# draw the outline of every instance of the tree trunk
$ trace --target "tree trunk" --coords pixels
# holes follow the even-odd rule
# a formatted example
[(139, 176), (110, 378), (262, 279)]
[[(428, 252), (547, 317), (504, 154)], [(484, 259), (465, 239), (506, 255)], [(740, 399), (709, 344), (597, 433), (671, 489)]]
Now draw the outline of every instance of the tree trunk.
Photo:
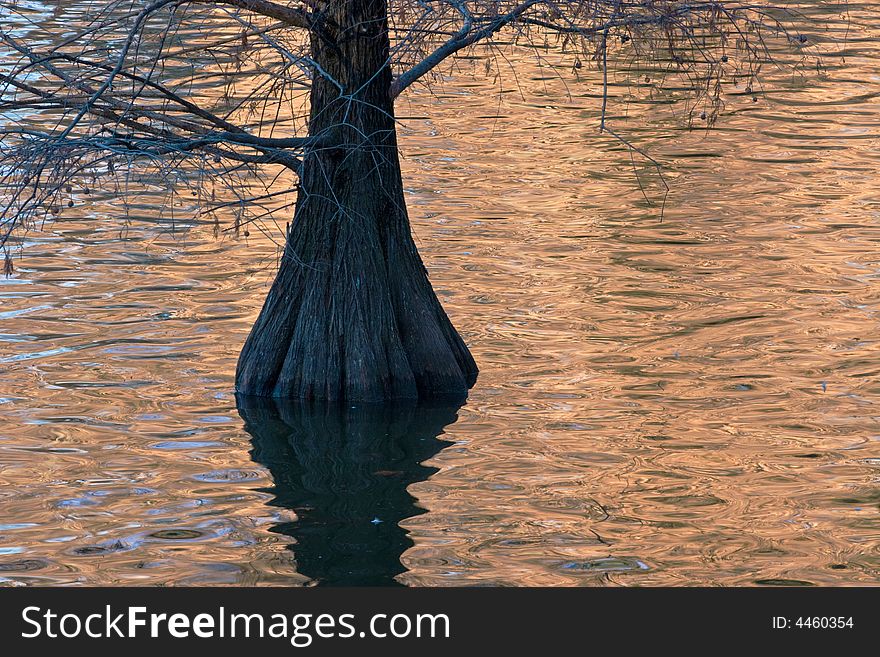
[(390, 87), (389, 46), (386, 0), (331, 0), (324, 9), (326, 18), (323, 29), (311, 33), (311, 46), (314, 65), (309, 133), (320, 141), (304, 154), (296, 210), (277, 277), (239, 358), (235, 389), (242, 394), (313, 400), (377, 402), (465, 394), (478, 374), (475, 362), (437, 300), (411, 235), (403, 192)]

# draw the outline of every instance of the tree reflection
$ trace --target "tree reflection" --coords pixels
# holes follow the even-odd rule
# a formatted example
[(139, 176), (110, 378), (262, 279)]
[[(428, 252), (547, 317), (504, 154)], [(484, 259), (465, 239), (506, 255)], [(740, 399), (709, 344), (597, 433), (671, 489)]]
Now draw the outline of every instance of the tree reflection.
[(266, 398), (238, 397), (238, 408), (252, 441), (252, 459), (269, 470), (275, 485), (265, 491), (275, 495), (271, 505), (293, 510), (297, 520), (275, 524), (270, 530), (296, 539), (288, 548), (294, 553), (298, 572), (312, 579), (315, 584), (337, 586), (397, 586), (396, 576), (406, 571), (399, 558), (413, 543), (399, 522), (425, 512), (407, 489), (410, 484), (428, 479), (437, 469), (422, 464), (450, 443), (439, 438), (445, 427), (456, 421), (461, 402), (390, 406), (312, 405)]

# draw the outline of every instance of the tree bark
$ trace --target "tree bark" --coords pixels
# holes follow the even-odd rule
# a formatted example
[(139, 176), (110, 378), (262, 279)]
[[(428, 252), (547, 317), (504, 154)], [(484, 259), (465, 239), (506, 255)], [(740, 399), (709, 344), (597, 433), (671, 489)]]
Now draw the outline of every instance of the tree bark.
[(311, 31), (311, 46), (314, 66), (309, 132), (319, 143), (305, 152), (295, 214), (277, 277), (239, 358), (235, 389), (241, 394), (313, 400), (378, 402), (465, 394), (477, 376), (476, 364), (436, 298), (412, 237), (404, 199), (391, 91), (386, 0), (332, 0), (322, 7), (322, 27)]

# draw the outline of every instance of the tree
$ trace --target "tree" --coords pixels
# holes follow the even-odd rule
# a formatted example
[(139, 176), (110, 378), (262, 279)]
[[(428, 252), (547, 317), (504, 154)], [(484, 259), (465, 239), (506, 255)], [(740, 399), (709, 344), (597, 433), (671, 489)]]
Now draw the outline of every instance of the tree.
[[(792, 30), (800, 15), (794, 10), (762, 2), (663, 0), (304, 0), (297, 4), (267, 0), (155, 0), (147, 4), (108, 0), (88, 3), (92, 8), (78, 32), (48, 45), (30, 44), (4, 19), (0, 111), (6, 118), (0, 151), (4, 202), (0, 238), (9, 272), (12, 229), (47, 219), (64, 209), (64, 193), (85, 176), (96, 180), (149, 167), (171, 178), (184, 171), (234, 181), (243, 169), (254, 174), (283, 168), (296, 173), (296, 201), (276, 279), (242, 351), (237, 368), (236, 389), (241, 394), (314, 400), (380, 401), (464, 395), (476, 379), (477, 365), (434, 293), (410, 232), (401, 176), (394, 109), (395, 99), (416, 82), (429, 83), (439, 66), (467, 48), (492, 47), (502, 35), (523, 47), (551, 37), (571, 57), (573, 71), (590, 62), (602, 70), (606, 92), (609, 53), (627, 52), (638, 58), (665, 57), (671, 70), (689, 80), (692, 113), (711, 125), (721, 109), (723, 83), (743, 80), (750, 87), (763, 62), (772, 60), (764, 35), (774, 35), (799, 53), (808, 39)], [(254, 120), (286, 100), (295, 105), (301, 93), (307, 94), (308, 113), (299, 122)], [(182, 25), (200, 22), (206, 31), (198, 44), (181, 44), (175, 37)], [(51, 127), (33, 127), (20, 118), (30, 111), (54, 118)], [(173, 84), (169, 68), (185, 66), (190, 57), (189, 85)], [(283, 191), (268, 189), (266, 194), (241, 200), (253, 208)], [(27, 16), (28, 9), (9, 2), (1, 5), (8, 15)], [(605, 92), (600, 127), (641, 153), (605, 123)], [(203, 91), (206, 80), (220, 78), (216, 98)], [(216, 65), (204, 67), (208, 55)]]

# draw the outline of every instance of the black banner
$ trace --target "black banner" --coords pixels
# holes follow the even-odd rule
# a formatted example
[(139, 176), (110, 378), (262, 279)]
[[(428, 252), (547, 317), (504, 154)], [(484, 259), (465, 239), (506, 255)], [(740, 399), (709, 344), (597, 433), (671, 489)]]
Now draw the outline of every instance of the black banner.
[(450, 654), (449, 650), (535, 651), (574, 648), (579, 652), (597, 650), (669, 649), (707, 652), (722, 649), (757, 650), (822, 646), (842, 648), (876, 640), (877, 590), (870, 588), (681, 588), (677, 589), (597, 588), (528, 589), (470, 588), (426, 589), (366, 588), (25, 588), (0, 590), (0, 638), (6, 654), (24, 655), (26, 650), (76, 647), (95, 655), (118, 654), (128, 648), (186, 650), (199, 647), (240, 652), (245, 647), (311, 654), (341, 654), (346, 650), (378, 649), (388, 654)]

